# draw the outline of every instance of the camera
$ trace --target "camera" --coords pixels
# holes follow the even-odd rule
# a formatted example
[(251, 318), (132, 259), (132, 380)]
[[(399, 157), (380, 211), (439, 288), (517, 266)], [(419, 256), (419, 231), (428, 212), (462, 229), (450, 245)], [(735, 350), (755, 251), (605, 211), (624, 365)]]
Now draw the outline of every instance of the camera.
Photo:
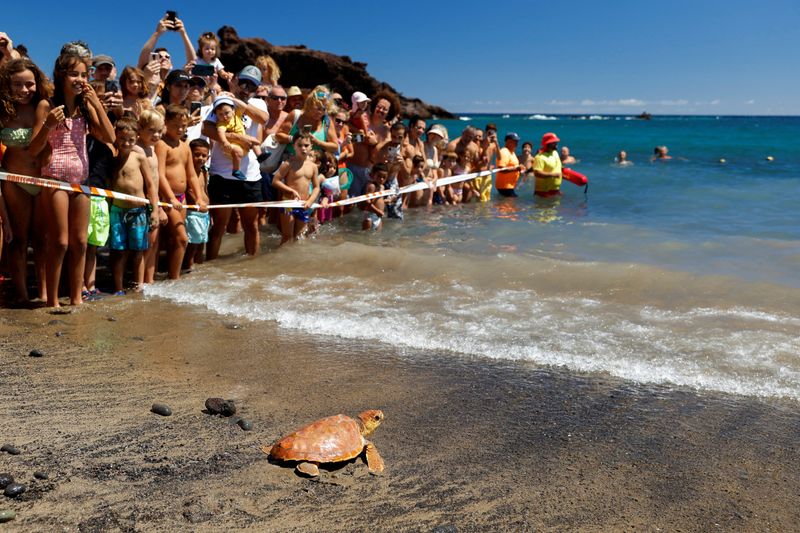
[(364, 135), (360, 133), (357, 133), (352, 136), (353, 142), (363, 142), (364, 140)]
[(391, 160), (396, 159), (400, 152), (400, 146), (398, 145), (399, 146), (394, 146), (389, 148), (388, 153)]
[(192, 101), (190, 104), (190, 112), (192, 115), (196, 111), (200, 110), (202, 106), (202, 102), (200, 101)]
[(114, 80), (106, 80), (105, 83), (105, 93), (113, 93), (120, 92), (120, 86), (118, 82)]

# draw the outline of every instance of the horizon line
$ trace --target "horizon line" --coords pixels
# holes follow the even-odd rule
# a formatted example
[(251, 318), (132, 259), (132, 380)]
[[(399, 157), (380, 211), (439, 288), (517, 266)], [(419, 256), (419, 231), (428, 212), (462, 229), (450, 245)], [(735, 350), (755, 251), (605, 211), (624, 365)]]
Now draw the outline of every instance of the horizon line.
[[(450, 111), (450, 113), (457, 116), (466, 114), (489, 115), (512, 115), (529, 116), (533, 115), (554, 116), (588, 116), (592, 115), (601, 116), (612, 116), (639, 117), (643, 113), (609, 113), (593, 112), (567, 113), (547, 112), (535, 111), (537, 112), (483, 111)], [(653, 117), (695, 116), (698, 117), (769, 117), (792, 118), (800, 118), (800, 114), (735, 114), (713, 113), (654, 113), (644, 112)]]

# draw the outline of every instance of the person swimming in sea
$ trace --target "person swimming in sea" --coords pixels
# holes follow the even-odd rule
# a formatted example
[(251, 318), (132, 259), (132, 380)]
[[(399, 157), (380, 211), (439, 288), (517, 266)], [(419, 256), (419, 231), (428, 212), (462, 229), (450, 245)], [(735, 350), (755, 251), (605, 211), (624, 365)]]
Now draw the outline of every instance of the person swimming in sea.
[(656, 146), (654, 149), (654, 155), (651, 159), (651, 162), (658, 161), (662, 161), (671, 160), (673, 157), (668, 155), (668, 150), (667, 146), (663, 145), (661, 146)]

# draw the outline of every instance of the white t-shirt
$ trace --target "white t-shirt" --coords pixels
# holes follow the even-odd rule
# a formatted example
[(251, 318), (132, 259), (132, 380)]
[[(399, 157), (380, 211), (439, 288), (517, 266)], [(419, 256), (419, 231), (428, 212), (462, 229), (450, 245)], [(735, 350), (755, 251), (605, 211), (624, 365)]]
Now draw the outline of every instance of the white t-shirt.
[(220, 70), (224, 70), (224, 67), (219, 58), (215, 58), (210, 64), (201, 58), (197, 57), (196, 64), (201, 65), (205, 65), (214, 66), (215, 71), (219, 72)]
[[(229, 156), (223, 153), (221, 143), (214, 142), (212, 147), (210, 159), (210, 175), (218, 175), (224, 178), (239, 181), (232, 174), (232, 162)], [(240, 170), (246, 177), (246, 181), (257, 181), (261, 179), (260, 166), (253, 151), (250, 149), (240, 163)], [(245, 127), (245, 133), (256, 138), (258, 134), (258, 125), (249, 115), (246, 114), (241, 118)], [(262, 99), (256, 98), (251, 98), (247, 103), (261, 110), (267, 112), (267, 104)], [(214, 124), (217, 122), (216, 115), (211, 112), (205, 120)]]
[(186, 133), (187, 139), (187, 143), (199, 138), (211, 143), (208, 137), (202, 134), (202, 126), (204, 121), (206, 121), (211, 114), (212, 108), (211, 104), (200, 108), (200, 113), (201, 121), (194, 126), (188, 128)]

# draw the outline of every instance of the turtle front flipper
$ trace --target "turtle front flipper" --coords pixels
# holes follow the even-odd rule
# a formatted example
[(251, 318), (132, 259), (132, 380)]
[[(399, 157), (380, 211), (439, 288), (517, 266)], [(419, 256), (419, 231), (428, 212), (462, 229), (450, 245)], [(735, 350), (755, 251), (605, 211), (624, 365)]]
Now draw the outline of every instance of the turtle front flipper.
[(316, 477), (320, 475), (317, 463), (307, 462), (302, 462), (297, 464), (296, 469), (298, 473), (311, 477)]
[(375, 447), (371, 442), (367, 441), (366, 444), (366, 460), (370, 473), (375, 474), (379, 474), (383, 472), (385, 466), (382, 458)]

